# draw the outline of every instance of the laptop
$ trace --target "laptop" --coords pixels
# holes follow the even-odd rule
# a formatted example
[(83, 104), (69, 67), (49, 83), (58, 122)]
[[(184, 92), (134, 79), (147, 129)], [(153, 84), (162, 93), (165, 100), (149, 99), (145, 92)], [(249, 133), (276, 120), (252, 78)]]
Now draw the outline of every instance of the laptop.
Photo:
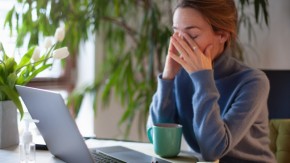
[(93, 149), (89, 149), (85, 143), (83, 138), (79, 131), (74, 119), (72, 118), (66, 105), (61, 95), (52, 91), (22, 86), (15, 86), (20, 95), (32, 118), (40, 121), (36, 125), (42, 136), (49, 150), (53, 155), (62, 160), (68, 163), (92, 163), (99, 162), (100, 157), (111, 157), (116, 160), (112, 162), (129, 162), (136, 163), (149, 162), (168, 163), (168, 161), (155, 157), (147, 155), (143, 153), (121, 146), (113, 146)]

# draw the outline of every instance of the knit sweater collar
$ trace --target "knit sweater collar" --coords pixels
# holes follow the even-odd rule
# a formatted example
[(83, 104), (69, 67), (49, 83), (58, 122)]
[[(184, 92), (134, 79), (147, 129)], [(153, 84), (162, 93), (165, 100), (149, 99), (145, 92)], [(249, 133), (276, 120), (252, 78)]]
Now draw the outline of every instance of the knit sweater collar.
[(219, 57), (215, 59), (213, 63), (214, 77), (215, 80), (223, 78), (231, 74), (233, 69), (233, 62), (231, 62), (231, 49), (229, 48), (227, 48)]

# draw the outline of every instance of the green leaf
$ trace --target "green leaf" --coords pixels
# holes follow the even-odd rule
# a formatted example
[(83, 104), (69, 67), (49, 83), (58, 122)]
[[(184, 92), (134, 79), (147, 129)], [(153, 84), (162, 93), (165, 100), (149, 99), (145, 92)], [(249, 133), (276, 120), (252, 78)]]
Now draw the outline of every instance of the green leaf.
[(1, 62), (0, 65), (0, 83), (1, 85), (4, 84), (5, 76), (5, 71), (4, 73), (5, 69), (4, 71), (4, 66)]
[(44, 70), (52, 66), (52, 64), (46, 64), (48, 65), (44, 65), (34, 71), (32, 71), (32, 73), (23, 81), (17, 80), (17, 84), (22, 85), (24, 85), (30, 81), (34, 78), (37, 76), (35, 75), (37, 75)]
[(24, 113), (23, 108), (21, 102), (19, 98), (19, 95), (15, 87), (12, 88), (6, 85), (1, 85), (0, 87), (0, 91), (4, 92), (8, 97), (11, 101), (12, 100), (18, 109), (20, 113), (21, 117), (22, 120)]
[(17, 65), (17, 64), (14, 59), (15, 58), (8, 58), (5, 62), (5, 68), (6, 74), (14, 73), (16, 69)]
[(116, 82), (119, 72), (122, 69), (117, 69), (111, 76), (111, 77), (107, 79), (107, 83), (106, 83), (102, 92), (102, 100), (105, 105), (107, 105), (109, 101), (110, 95), (112, 88), (113, 87), (115, 82)]
[(15, 6), (13, 6), (13, 8), (7, 13), (4, 23), (4, 27), (5, 27), (7, 23), (9, 26), (10, 32), (10, 36), (12, 36), (12, 30), (13, 32), (12, 26), (13, 14), (15, 11)]
[(9, 74), (7, 78), (7, 82), (8, 86), (13, 87), (14, 87), (17, 79), (17, 75), (14, 73), (10, 73), (12, 74)]
[(0, 51), (2, 51), (4, 56), (3, 55), (3, 60), (7, 59), (5, 58), (6, 54), (5, 50), (3, 46), (2, 42), (0, 42)]
[(32, 56), (34, 51), (35, 47), (33, 47), (29, 49), (24, 55), (21, 59), (17, 67), (17, 69), (20, 69), (25, 65), (29, 63), (30, 63), (31, 59)]
[(78, 115), (79, 112), (84, 98), (84, 94), (79, 94), (79, 95), (75, 97), (74, 101), (74, 105), (75, 109), (73, 110), (75, 110), (75, 114)]
[(95, 92), (91, 93), (93, 94), (93, 109), (96, 116), (97, 110), (98, 101), (97, 98), (97, 93)]
[(259, 20), (260, 6), (260, 0), (256, 0), (254, 1), (255, 13), (255, 17), (257, 23)]
[(262, 0), (262, 2), (261, 3), (264, 15), (264, 19), (267, 26), (269, 25), (268, 18), (269, 18), (268, 9), (268, 0)]
[(33, 70), (33, 65), (29, 64), (30, 65), (24, 66), (26, 67), (20, 70), (22, 71), (18, 71), (17, 74), (18, 75), (17, 84), (22, 85), (23, 85), (22, 82), (23, 84), (26, 79), (27, 78), (28, 78), (30, 74)]
[(4, 91), (3, 93), (0, 89), (0, 101), (4, 101), (8, 100), (8, 98), (4, 93)]

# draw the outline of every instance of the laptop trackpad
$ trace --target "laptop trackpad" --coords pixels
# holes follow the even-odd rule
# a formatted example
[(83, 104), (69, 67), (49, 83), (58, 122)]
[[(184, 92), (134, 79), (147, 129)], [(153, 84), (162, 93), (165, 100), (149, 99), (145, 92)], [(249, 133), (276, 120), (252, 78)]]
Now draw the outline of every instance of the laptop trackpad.
[(128, 148), (120, 146), (112, 146), (110, 147), (97, 148), (95, 149), (101, 151), (104, 153), (109, 155), (126, 162), (130, 163), (130, 162), (134, 163), (138, 162), (139, 163), (169, 163), (169, 162), (155, 157), (151, 156), (145, 154)]

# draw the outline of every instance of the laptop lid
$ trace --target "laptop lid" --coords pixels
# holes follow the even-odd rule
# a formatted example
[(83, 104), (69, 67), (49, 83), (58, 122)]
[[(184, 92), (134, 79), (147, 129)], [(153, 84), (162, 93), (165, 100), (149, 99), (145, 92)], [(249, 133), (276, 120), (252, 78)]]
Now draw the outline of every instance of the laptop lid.
[[(28, 87), (22, 86), (15, 86), (18, 91), (32, 118), (40, 121), (36, 125), (42, 136), (48, 148), (53, 155), (68, 163), (78, 163), (82, 162), (87, 163), (93, 163), (94, 161), (90, 152), (82, 137), (74, 120), (71, 116), (67, 107), (66, 106), (62, 96), (58, 93), (51, 91)], [(124, 147), (116, 146), (97, 148), (99, 152), (100, 151), (116, 158), (124, 161), (130, 163), (140, 162), (141, 163), (152, 163), (150, 162), (168, 163), (168, 161), (162, 159), (147, 155), (143, 153), (129, 149)]]
[(60, 94), (50, 91), (27, 87), (21, 86), (16, 86), (16, 87), (32, 118), (40, 121), (36, 125), (42, 135), (45, 142), (48, 148), (53, 155), (57, 157), (66, 162), (73, 163), (79, 163), (81, 162), (92, 163), (94, 162), (90, 153), (82, 137), (74, 120), (71, 116), (68, 109), (65, 104), (64, 100)]

